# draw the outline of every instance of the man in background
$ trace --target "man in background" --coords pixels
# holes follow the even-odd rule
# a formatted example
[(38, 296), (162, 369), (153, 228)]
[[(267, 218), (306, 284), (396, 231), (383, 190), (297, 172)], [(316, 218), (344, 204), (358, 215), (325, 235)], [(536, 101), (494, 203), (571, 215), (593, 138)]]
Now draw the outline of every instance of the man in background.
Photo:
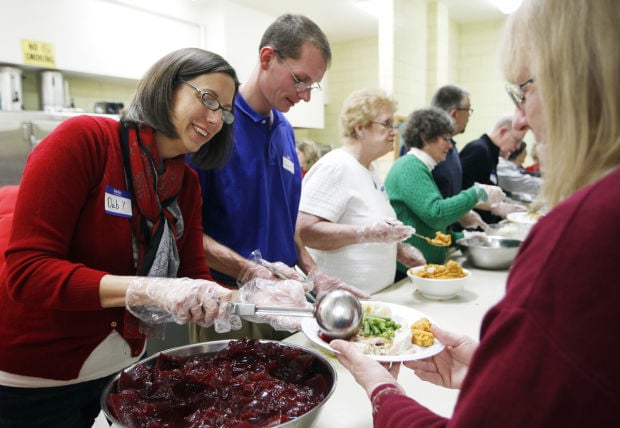
[[(478, 139), (470, 142), (460, 151), (460, 157), (463, 170), (463, 188), (467, 189), (476, 183), (492, 185), (498, 185), (497, 168), (500, 152), (508, 154), (517, 149), (524, 137), (526, 130), (512, 129), (512, 114), (508, 114), (499, 118), (490, 134), (484, 134)], [(493, 206), (476, 207), (477, 211), (485, 222), (490, 224), (499, 222), (512, 212), (526, 210), (523, 205), (503, 202)]]
[[(447, 198), (458, 194), (462, 189), (462, 167), (454, 136), (464, 132), (468, 123), (473, 110), (471, 106), (470, 93), (463, 87), (453, 84), (449, 84), (441, 87), (436, 91), (431, 100), (431, 106), (445, 111), (453, 118), (455, 125), (455, 131), (451, 139), (452, 147), (449, 151), (444, 161), (439, 163), (433, 170), (432, 175), (443, 197)], [(484, 229), (488, 226), (482, 220), (479, 214), (472, 210), (461, 218), (453, 227), (457, 230), (464, 228), (473, 229), (480, 227)]]

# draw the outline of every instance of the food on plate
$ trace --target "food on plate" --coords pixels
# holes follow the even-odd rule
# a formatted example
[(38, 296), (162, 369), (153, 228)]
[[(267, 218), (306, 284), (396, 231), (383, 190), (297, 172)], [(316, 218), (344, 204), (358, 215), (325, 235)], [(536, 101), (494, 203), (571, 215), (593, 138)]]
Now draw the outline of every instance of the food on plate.
[(465, 272), (460, 264), (450, 259), (445, 265), (433, 264), (426, 264), (423, 269), (418, 269), (413, 272), (414, 275), (422, 278), (437, 279), (447, 279), (462, 278), (467, 276), (467, 273)]
[(117, 419), (128, 427), (165, 426), (237, 426), (270, 427), (295, 419), (320, 404), (329, 392), (330, 381), (321, 373), (316, 371), (316, 356), (301, 350), (274, 343), (266, 343), (247, 338), (236, 341), (230, 341), (226, 347), (214, 354), (202, 354), (186, 357), (159, 355), (153, 365), (138, 364), (132, 369), (122, 372), (119, 378), (117, 391), (110, 393), (107, 399), (110, 411)]
[[(429, 342), (428, 339), (416, 343), (413, 336), (414, 330), (414, 324), (418, 326), (415, 330), (417, 333), (418, 328), (428, 328), (428, 331), (419, 330), (425, 333), (430, 333), (430, 321), (423, 317), (428, 323), (428, 327), (423, 327), (419, 320), (412, 324), (410, 320), (393, 319), (390, 307), (384, 304), (373, 302), (362, 302), (364, 317), (363, 316), (362, 326), (356, 335), (349, 339), (352, 342), (363, 352), (370, 355), (397, 355), (412, 354), (418, 351), (418, 346), (428, 347), (434, 343), (434, 336), (430, 345), (424, 345)], [(424, 343), (422, 346), (418, 343)]]
[(431, 330), (431, 325), (430, 321), (426, 318), (422, 318), (415, 322), (411, 327), (411, 340), (413, 344), (424, 347), (428, 347), (434, 345), (434, 336)]
[(451, 235), (445, 234), (440, 231), (436, 231), (435, 233), (435, 237), (434, 238), (429, 240), (428, 242), (433, 245), (440, 246), (450, 246), (452, 243)]
[(392, 338), (394, 337), (394, 332), (402, 326), (396, 322), (392, 318), (388, 317), (368, 314), (363, 316), (362, 323), (359, 332), (363, 336), (368, 337), (373, 336), (377, 337)]

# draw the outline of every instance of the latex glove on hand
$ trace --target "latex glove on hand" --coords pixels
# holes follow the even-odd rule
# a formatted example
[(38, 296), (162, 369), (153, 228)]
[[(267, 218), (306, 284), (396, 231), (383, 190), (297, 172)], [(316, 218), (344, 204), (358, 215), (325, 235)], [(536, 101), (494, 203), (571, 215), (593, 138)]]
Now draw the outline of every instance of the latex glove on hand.
[(318, 268), (313, 268), (308, 274), (308, 280), (314, 284), (314, 290), (318, 297), (325, 293), (336, 289), (340, 289), (348, 291), (359, 298), (364, 299), (369, 299), (370, 295), (364, 291), (345, 283), (345, 282), (334, 276), (329, 275), (323, 272)]
[(518, 212), (527, 211), (526, 207), (520, 204), (502, 202), (498, 204), (491, 207), (491, 211), (492, 213), (505, 219), (510, 213), (514, 212)]
[(263, 260), (259, 263), (252, 261), (248, 261), (248, 265), (245, 270), (241, 273), (237, 279), (237, 283), (239, 288), (252, 279), (256, 278), (260, 278), (272, 280), (292, 279), (300, 281), (304, 281), (304, 277), (301, 275), (294, 269), (281, 262), (276, 262), (272, 263)]
[(485, 232), (477, 231), (472, 231), (464, 230), (463, 232), (465, 240), (466, 239), (477, 237), (485, 237), (487, 236)]
[(403, 241), (409, 238), (416, 231), (413, 227), (404, 225), (403, 223), (395, 219), (387, 218), (371, 224), (359, 227), (356, 233), (358, 243), (390, 243)]
[(474, 210), (470, 210), (470, 211), (461, 217), (458, 222), (463, 228), (468, 229), (473, 229), (480, 228), (483, 230), (488, 230), (488, 223), (484, 222), (478, 213)]
[[(238, 292), (235, 301), (241, 303), (251, 303), (259, 307), (306, 308), (312, 308), (312, 305), (306, 299), (304, 286), (299, 281), (291, 280), (280, 280), (276, 281), (259, 278), (254, 278), (241, 287)], [(297, 331), (301, 329), (301, 317), (276, 316), (270, 315), (254, 315), (252, 316), (244, 316), (248, 321), (260, 323), (267, 323), (277, 330)]]
[(489, 204), (495, 204), (499, 203), (505, 199), (506, 195), (500, 187), (485, 184), (475, 183), (474, 186), (477, 190), (479, 202), (485, 202)]
[(223, 332), (241, 328), (241, 323), (238, 316), (229, 314), (227, 310), (227, 304), (233, 296), (233, 290), (221, 286), (214, 282), (206, 280), (183, 278), (139, 277), (131, 280), (126, 293), (126, 308), (135, 316), (148, 324), (159, 324), (173, 321), (179, 324), (183, 324), (191, 321), (205, 327), (215, 325), (216, 331)]
[(409, 268), (418, 266), (422, 266), (426, 264), (426, 260), (424, 256), (420, 250), (413, 246), (408, 244), (399, 243), (397, 249), (397, 260), (404, 265)]

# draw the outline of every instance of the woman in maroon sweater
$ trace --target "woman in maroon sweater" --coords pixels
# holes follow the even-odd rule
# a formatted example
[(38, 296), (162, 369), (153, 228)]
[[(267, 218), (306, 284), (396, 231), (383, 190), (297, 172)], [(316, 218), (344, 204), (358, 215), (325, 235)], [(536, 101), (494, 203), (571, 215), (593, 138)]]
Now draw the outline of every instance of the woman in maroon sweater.
[[(22, 179), (14, 213), (13, 226), (0, 281), (0, 426), (90, 427), (99, 411), (99, 395), (110, 376), (139, 359), (145, 350), (145, 335), (156, 335), (163, 321), (194, 322), (207, 326), (214, 324), (218, 332), (240, 327), (240, 320), (227, 314), (225, 304), (233, 298), (233, 292), (213, 282), (205, 262), (202, 240), (200, 191), (196, 173), (185, 164), (185, 153), (193, 153), (192, 161), (205, 169), (223, 164), (231, 147), (232, 108), (239, 84), (234, 70), (221, 56), (199, 49), (181, 49), (163, 57), (151, 68), (140, 83), (134, 99), (119, 121), (105, 117), (81, 116), (65, 120), (30, 155)], [(302, 285), (301, 292), (296, 304), (305, 304)]]
[(620, 35), (620, 12), (616, 0), (527, 0), (508, 20), (504, 45), (504, 73), (511, 84), (507, 89), (517, 107), (514, 128), (531, 130), (539, 144), (544, 144), (549, 162), (542, 165), (545, 171), (543, 199), (555, 208), (534, 226), (515, 261), (509, 276), (504, 299), (489, 311), (483, 321), (480, 343), (435, 328), (436, 337), (448, 346), (443, 352), (428, 360), (403, 363), (423, 379), (447, 387), (460, 388), (460, 394), (451, 419), (443, 418), (406, 396), (395, 380), (399, 368), (395, 366), (389, 371), (359, 352), (347, 341), (332, 341), (332, 347), (342, 353), (338, 357), (366, 390), (372, 402), (375, 427), (432, 427), (447, 426), (470, 427), (609, 427), (618, 425), (620, 394), (620, 371), (617, 364), (620, 351), (620, 288), (616, 268), (620, 255), (618, 240), (620, 233), (620, 98), (620, 51), (617, 46)]

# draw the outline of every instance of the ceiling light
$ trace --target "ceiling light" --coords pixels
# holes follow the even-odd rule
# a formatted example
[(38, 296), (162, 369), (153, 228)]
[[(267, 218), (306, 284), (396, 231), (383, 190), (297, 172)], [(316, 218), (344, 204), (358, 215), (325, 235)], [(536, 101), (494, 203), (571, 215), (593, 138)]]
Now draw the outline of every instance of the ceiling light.
[(382, 4), (384, 0), (356, 0), (354, 4), (359, 8), (366, 12), (374, 16), (379, 16), (380, 14)]
[(522, 0), (487, 0), (491, 3), (498, 8), (501, 12), (505, 14), (509, 14), (516, 10), (521, 4)]

